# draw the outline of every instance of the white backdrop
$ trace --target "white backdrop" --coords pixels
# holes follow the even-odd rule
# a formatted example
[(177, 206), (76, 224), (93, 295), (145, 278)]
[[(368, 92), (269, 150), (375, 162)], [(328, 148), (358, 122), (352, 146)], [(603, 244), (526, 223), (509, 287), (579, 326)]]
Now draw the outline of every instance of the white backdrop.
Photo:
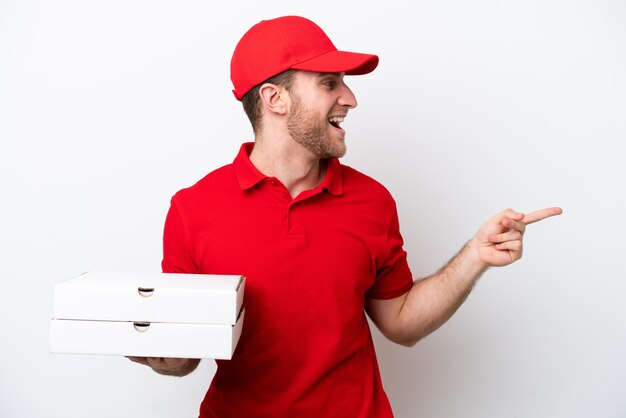
[(211, 361), (204, 361), (196, 372), (182, 379), (161, 376), (119, 357), (48, 354), (48, 331), (54, 284), (89, 269), (160, 271), (162, 226), (172, 193), (232, 160), (241, 142), (253, 138), (245, 115), (232, 95), (228, 72), (231, 52), (244, 30), (260, 20), (290, 13), (310, 17), (321, 25), (339, 48), (380, 54), (381, 64), (373, 74), (347, 79), (360, 103), (345, 122), (349, 151), (343, 162), (373, 176), (387, 186), (398, 202), (401, 226), (415, 277), (437, 270), (490, 215), (510, 206), (522, 212), (559, 204), (566, 213), (528, 228), (524, 260), (505, 269), (489, 271), (457, 314), (445, 326), (410, 349), (393, 345), (374, 333), (385, 385), (397, 417), (494, 417), (626, 417), (626, 322), (624, 256), (624, 142), (626, 135), (626, 7), (623, 1), (462, 1), (308, 2), (303, 6), (291, 1), (86, 1), (0, 0), (0, 315), (0, 417), (193, 417), (215, 370)]

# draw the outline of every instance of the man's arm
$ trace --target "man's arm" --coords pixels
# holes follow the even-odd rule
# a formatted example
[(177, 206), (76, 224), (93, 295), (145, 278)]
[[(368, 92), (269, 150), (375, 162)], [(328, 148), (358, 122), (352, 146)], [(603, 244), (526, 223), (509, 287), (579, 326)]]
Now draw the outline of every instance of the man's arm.
[(410, 290), (402, 296), (388, 300), (369, 299), (366, 304), (366, 309), (371, 319), (387, 338), (399, 344), (412, 347), (418, 341), (438, 328), (450, 318), (465, 300), (480, 277), (489, 267), (509, 265), (522, 257), (523, 237), (527, 225), (562, 213), (561, 208), (547, 208), (525, 215), (509, 209), (493, 217), (482, 226), (475, 235), (447, 264), (434, 274), (415, 282)]
[(178, 376), (180, 377), (188, 375), (196, 369), (201, 359), (162, 358), (158, 357), (127, 357), (132, 361), (151, 367), (157, 373), (170, 376)]

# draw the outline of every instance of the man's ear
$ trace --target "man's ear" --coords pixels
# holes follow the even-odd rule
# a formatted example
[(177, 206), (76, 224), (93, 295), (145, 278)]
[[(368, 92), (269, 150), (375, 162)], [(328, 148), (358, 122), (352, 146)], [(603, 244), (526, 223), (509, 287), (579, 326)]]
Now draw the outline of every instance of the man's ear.
[(264, 83), (259, 90), (259, 94), (264, 107), (267, 111), (282, 115), (286, 114), (288, 107), (288, 95), (286, 90), (280, 86), (269, 83)]

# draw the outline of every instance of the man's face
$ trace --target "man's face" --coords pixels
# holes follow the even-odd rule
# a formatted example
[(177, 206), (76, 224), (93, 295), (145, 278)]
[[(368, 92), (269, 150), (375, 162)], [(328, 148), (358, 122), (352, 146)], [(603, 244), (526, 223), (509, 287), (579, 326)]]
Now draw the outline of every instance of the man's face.
[(342, 157), (346, 153), (345, 132), (340, 125), (350, 109), (356, 107), (356, 99), (351, 91), (343, 81), (344, 75), (340, 73), (325, 73), (297, 72), (290, 92), (291, 102), (287, 123), (288, 132), (292, 138), (318, 158)]

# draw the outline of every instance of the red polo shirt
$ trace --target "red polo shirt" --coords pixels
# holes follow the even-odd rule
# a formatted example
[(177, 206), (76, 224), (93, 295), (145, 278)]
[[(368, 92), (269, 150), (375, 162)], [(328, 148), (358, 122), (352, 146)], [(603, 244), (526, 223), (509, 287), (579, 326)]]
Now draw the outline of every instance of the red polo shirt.
[(383, 389), (364, 307), (366, 298), (388, 299), (402, 295), (411, 288), (412, 278), (402, 246), (395, 203), (388, 191), (379, 183), (334, 159), (328, 160), (325, 178), (319, 186), (292, 199), (286, 188), (275, 178), (264, 176), (248, 159), (254, 143), (243, 144), (234, 162), (212, 172), (193, 186), (180, 191), (173, 197), (165, 225), (163, 271), (212, 274), (241, 274), (247, 277), (245, 300), (246, 315), (242, 335), (231, 361), (217, 361), (218, 368), (201, 407), (200, 417), (351, 417), (392, 417), (391, 408)]

